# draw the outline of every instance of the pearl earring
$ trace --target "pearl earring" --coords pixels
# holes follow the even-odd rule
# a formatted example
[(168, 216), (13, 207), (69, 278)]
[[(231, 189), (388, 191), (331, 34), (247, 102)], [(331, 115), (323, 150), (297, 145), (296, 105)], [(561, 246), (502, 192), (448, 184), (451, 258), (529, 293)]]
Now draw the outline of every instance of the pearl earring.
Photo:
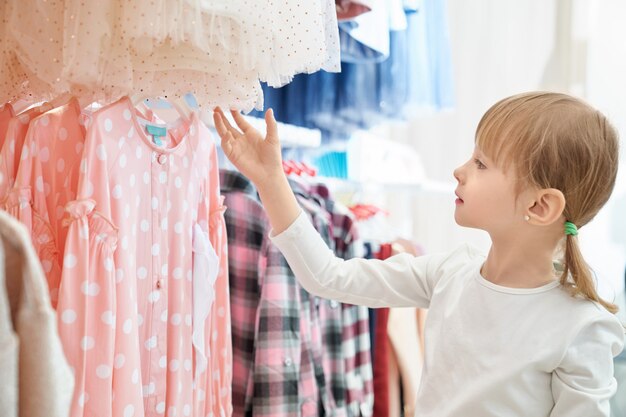
[(525, 221), (529, 221), (530, 220), (530, 216), (529, 215), (525, 215), (524, 218)]

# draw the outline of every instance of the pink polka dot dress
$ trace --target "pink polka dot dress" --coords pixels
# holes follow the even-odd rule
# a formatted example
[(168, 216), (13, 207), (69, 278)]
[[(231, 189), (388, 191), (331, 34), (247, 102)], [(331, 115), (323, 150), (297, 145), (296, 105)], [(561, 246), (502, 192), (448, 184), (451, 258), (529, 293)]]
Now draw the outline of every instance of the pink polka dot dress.
[(31, 234), (33, 244), (40, 260), (47, 279), (52, 305), (56, 306), (61, 275), (61, 265), (67, 230), (63, 222), (65, 215), (65, 205), (76, 198), (79, 169), (85, 136), (84, 115), (77, 100), (73, 98), (67, 103), (32, 119), (22, 147), (29, 150), (23, 153), (17, 172), (14, 187), (9, 191), (6, 203), (7, 211), (25, 225)]
[(95, 112), (86, 135), (76, 200), (67, 205), (66, 210), (71, 217), (66, 242), (58, 301), (59, 330), (67, 357), (75, 373), (76, 386), (70, 416), (132, 417), (137, 416), (231, 416), (231, 385), (232, 351), (231, 346), (226, 237), (215, 147), (209, 132), (195, 115), (168, 128), (165, 136), (161, 128), (136, 116), (129, 98), (124, 98)]
[[(28, 152), (22, 152), (14, 184), (7, 196), (5, 205), (8, 212), (26, 226), (31, 235), (33, 244), (40, 260), (48, 283), (52, 305), (56, 307), (61, 276), (61, 268), (67, 232), (67, 215), (64, 207), (76, 198), (76, 194), (86, 132), (85, 125), (89, 123), (89, 113), (82, 111), (78, 99), (71, 97), (63, 104), (32, 119), (29, 124), (22, 148), (27, 148)], [(153, 119), (154, 113), (146, 108), (146, 118)], [(134, 110), (137, 115), (144, 116), (139, 110)]]
[(30, 151), (28, 148), (23, 149), (23, 145), (26, 138), (26, 134), (31, 120), (51, 108), (50, 104), (45, 104), (41, 106), (31, 108), (10, 119), (7, 124), (5, 137), (0, 152), (0, 202), (2, 208), (6, 208), (6, 200), (10, 191), (14, 184), (17, 173), (21, 160), (27, 158)]

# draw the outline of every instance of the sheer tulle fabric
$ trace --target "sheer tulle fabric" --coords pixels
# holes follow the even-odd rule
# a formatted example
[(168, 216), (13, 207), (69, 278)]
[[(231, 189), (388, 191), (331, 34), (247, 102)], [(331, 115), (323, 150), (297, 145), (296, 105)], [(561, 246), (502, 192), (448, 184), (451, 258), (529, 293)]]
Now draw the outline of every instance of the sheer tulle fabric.
[(127, 94), (150, 96), (182, 95), (192, 91), (200, 104), (231, 106), (246, 110), (262, 107), (262, 92), (258, 81), (264, 81), (273, 86), (281, 86), (291, 81), (295, 74), (303, 72), (310, 73), (318, 70), (339, 71), (339, 47), (335, 5), (329, 0), (267, 2), (262, 0), (112, 0), (93, 2), (82, 0), (10, 0), (0, 6), (0, 12), (5, 18), (5, 32), (0, 48), (4, 56), (0, 68), (1, 102), (28, 92), (42, 98), (67, 91), (84, 98), (96, 100), (112, 100)]

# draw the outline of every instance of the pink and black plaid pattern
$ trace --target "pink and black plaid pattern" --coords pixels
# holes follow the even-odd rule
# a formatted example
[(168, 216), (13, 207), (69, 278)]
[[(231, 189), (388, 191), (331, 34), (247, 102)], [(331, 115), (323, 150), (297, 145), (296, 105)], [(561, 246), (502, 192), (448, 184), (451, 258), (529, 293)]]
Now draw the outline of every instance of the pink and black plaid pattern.
[(233, 416), (278, 417), (319, 417), (319, 382), (323, 377), (315, 363), (315, 353), (318, 349), (314, 346), (313, 326), (309, 307), (302, 299), (302, 290), (282, 255), (269, 239), (270, 225), (253, 186), (246, 178), (235, 172), (220, 171), (221, 190), (225, 195), (225, 203), (228, 209), (225, 213), (229, 243), (229, 261), (233, 354)]
[[(342, 304), (310, 295), (299, 285), (281, 253), (271, 243), (268, 237), (270, 225), (252, 184), (237, 172), (221, 171), (221, 184), (228, 209), (225, 213), (229, 243), (229, 261), (233, 354), (233, 416), (285, 417), (354, 416), (370, 416), (373, 396), (367, 308)], [(347, 258), (352, 257), (357, 246), (355, 225), (349, 212), (332, 201), (326, 190), (315, 187), (311, 189), (300, 184), (291, 182), (299, 202), (329, 246), (340, 256)]]
[[(346, 401), (346, 381), (345, 366), (342, 349), (343, 324), (341, 304), (333, 300), (324, 299), (312, 296), (311, 301), (315, 307), (311, 312), (316, 316), (317, 330), (320, 335), (320, 361), (324, 374), (324, 385), (320, 387), (322, 403), (327, 416), (339, 417), (347, 416)], [(299, 203), (309, 216), (314, 226), (332, 250), (334, 245), (332, 242), (329, 215), (312, 195), (304, 193), (303, 189), (297, 184), (292, 185)]]
[[(373, 387), (373, 376), (369, 324), (369, 313), (367, 307), (342, 304), (343, 323), (342, 344), (342, 355), (345, 363), (346, 397), (348, 416), (353, 417), (371, 417), (373, 413), (374, 392)], [(331, 232), (335, 254), (344, 259), (349, 259), (361, 255), (362, 244), (359, 240), (356, 222), (351, 212), (344, 206), (333, 200), (327, 187), (322, 184), (314, 184), (310, 189), (311, 193), (320, 197), (323, 201), (331, 219)]]
[[(372, 416), (373, 400), (373, 378), (369, 332), (369, 313), (365, 307), (339, 303), (333, 300), (318, 300), (318, 311), (324, 336), (324, 366), (328, 383), (327, 399), (324, 403), (327, 410), (332, 409), (335, 416), (366, 417)], [(309, 215), (316, 229), (337, 256), (347, 259), (360, 255), (357, 227), (355, 220), (348, 209), (333, 200), (327, 187), (322, 184), (305, 184), (291, 180), (290, 185), (296, 194), (299, 203)]]

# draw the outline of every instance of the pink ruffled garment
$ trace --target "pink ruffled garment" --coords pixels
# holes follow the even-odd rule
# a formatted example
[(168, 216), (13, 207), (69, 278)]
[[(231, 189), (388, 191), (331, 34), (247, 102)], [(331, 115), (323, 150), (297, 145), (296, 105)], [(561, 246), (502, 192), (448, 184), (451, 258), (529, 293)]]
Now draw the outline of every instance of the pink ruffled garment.
[[(30, 151), (20, 161), (15, 183), (7, 198), (7, 211), (25, 225), (31, 234), (33, 243), (47, 278), (52, 305), (56, 307), (61, 276), (61, 268), (67, 233), (65, 206), (76, 198), (76, 193), (85, 137), (85, 125), (89, 123), (89, 113), (83, 112), (77, 99), (71, 98), (67, 102), (33, 119), (30, 123), (24, 144)], [(148, 111), (148, 120), (153, 117), (152, 112)], [(136, 109), (137, 114), (142, 114)]]
[(4, 210), (7, 206), (7, 199), (9, 192), (13, 187), (21, 159), (26, 159), (30, 151), (29, 147), (23, 149), (23, 146), (28, 128), (31, 120), (50, 109), (52, 106), (47, 103), (41, 106), (34, 107), (25, 111), (14, 117), (9, 121), (4, 142), (0, 151), (0, 204)]
[(6, 103), (0, 107), (0, 149), (5, 140), (8, 127), (10, 121), (15, 115), (14, 109), (10, 103)]
[(62, 255), (66, 234), (66, 228), (62, 226), (62, 220), (65, 214), (65, 205), (70, 201), (74, 200), (77, 187), (79, 163), (81, 159), (85, 132), (84, 121), (81, 117), (81, 109), (76, 99), (72, 99), (70, 102), (43, 114), (31, 121), (23, 146), (30, 150), (20, 162), (14, 186), (8, 194), (6, 209), (10, 214), (24, 224), (31, 235), (34, 247), (41, 263), (48, 283), (52, 305), (56, 307), (60, 280)]
[(135, 117), (130, 99), (125, 98), (94, 113), (86, 137), (77, 200), (67, 204), (67, 210), (72, 218), (67, 237), (58, 306), (59, 328), (66, 354), (75, 371), (76, 386), (71, 416), (167, 416), (231, 416), (231, 395), (232, 346), (230, 340), (230, 315), (228, 285), (226, 234), (220, 197), (216, 151), (209, 132), (194, 114), (189, 121), (170, 127), (160, 146), (146, 132), (145, 122)]

